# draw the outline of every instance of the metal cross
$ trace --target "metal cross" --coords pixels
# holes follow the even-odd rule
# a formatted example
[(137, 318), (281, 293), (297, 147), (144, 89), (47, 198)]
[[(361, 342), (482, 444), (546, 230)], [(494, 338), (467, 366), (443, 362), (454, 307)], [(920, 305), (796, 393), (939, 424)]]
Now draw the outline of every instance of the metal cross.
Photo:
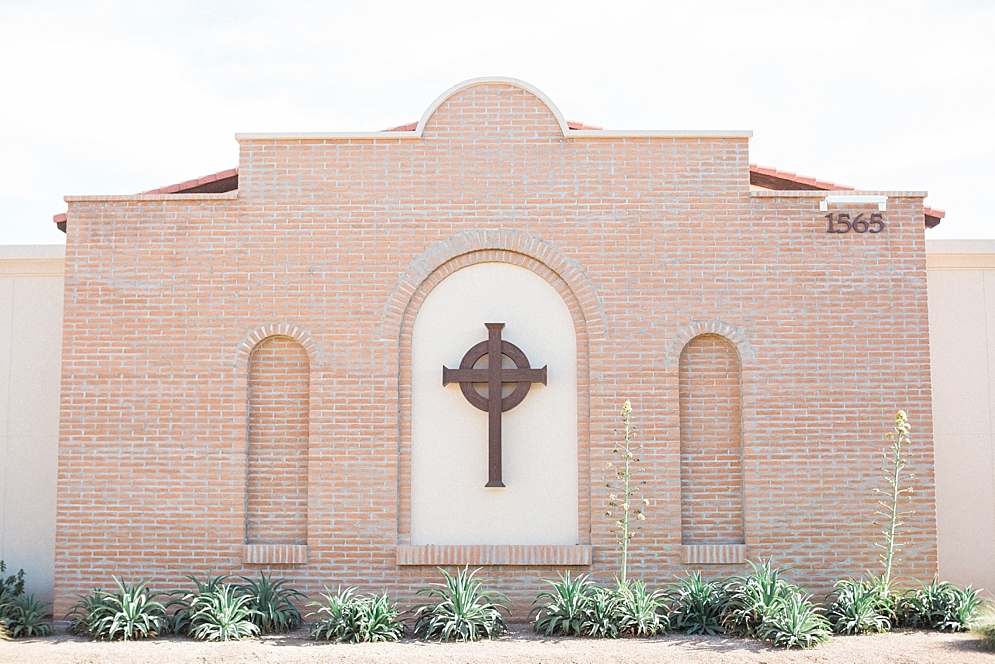
[[(505, 323), (485, 323), (489, 332), (488, 339), (475, 345), (465, 354), (458, 369), (443, 368), (443, 386), (458, 382), (463, 395), (475, 407), (489, 413), (489, 472), (486, 487), (504, 487), (502, 480), (501, 425), (501, 412), (510, 410), (522, 402), (534, 381), (546, 385), (547, 367), (532, 369), (526, 356), (517, 346), (501, 339), (501, 330), (505, 327)], [(473, 383), (488, 383), (488, 396), (484, 397), (474, 388)], [(503, 369), (501, 355), (509, 357), (515, 363), (516, 369)], [(501, 397), (503, 383), (516, 383), (514, 390), (506, 397)], [(474, 364), (486, 355), (488, 359), (488, 367), (484, 369), (474, 369)]]

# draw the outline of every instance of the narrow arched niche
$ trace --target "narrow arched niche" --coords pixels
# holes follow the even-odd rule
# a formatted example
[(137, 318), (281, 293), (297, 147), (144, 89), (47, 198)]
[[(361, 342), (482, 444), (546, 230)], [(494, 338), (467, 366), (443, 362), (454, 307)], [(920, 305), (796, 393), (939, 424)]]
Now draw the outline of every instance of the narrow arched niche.
[(683, 545), (740, 545), (744, 544), (742, 402), (741, 360), (736, 348), (728, 339), (716, 334), (703, 334), (693, 338), (683, 348), (679, 361), (680, 457), (681, 475), (681, 537)]
[(310, 364), (307, 351), (297, 340), (284, 336), (270, 336), (255, 345), (249, 360), (248, 377), (248, 449), (246, 495), (246, 545), (305, 545), (307, 541)]

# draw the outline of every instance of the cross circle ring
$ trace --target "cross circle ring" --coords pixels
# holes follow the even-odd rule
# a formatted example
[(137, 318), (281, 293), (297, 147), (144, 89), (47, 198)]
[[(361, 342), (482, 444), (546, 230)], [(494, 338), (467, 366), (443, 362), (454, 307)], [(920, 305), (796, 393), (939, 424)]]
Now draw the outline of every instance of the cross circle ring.
[[(531, 388), (531, 381), (525, 380), (516, 382), (516, 386), (509, 396), (501, 398), (501, 412), (508, 411), (521, 403)], [(501, 354), (510, 358), (515, 364), (517, 369), (531, 369), (530, 364), (524, 352), (509, 341), (501, 340)], [(488, 354), (488, 341), (485, 340), (471, 347), (464, 356), (460, 364), (460, 370), (466, 370), (473, 369), (475, 363)], [(460, 381), (459, 385), (464, 396), (470, 404), (482, 411), (488, 411), (488, 398), (483, 396), (473, 387), (473, 383)]]

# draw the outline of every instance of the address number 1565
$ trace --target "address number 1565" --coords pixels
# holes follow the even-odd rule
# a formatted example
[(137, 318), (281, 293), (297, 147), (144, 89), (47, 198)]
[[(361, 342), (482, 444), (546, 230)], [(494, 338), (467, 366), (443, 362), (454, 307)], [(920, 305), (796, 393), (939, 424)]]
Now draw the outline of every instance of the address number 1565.
[(850, 213), (840, 213), (838, 214), (830, 213), (825, 216), (828, 220), (827, 233), (847, 233), (851, 231), (862, 233), (868, 232), (873, 233), (880, 233), (885, 227), (882, 213), (876, 212), (870, 214), (869, 219), (864, 219), (864, 214), (862, 213), (851, 219)]

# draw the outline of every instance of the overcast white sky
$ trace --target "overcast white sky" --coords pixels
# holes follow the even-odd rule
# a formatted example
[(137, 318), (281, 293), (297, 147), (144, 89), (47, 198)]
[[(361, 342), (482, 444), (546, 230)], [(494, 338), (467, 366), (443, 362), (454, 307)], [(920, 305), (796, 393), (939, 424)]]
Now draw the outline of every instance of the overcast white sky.
[(617, 129), (752, 129), (751, 161), (868, 189), (928, 189), (927, 204), (947, 210), (947, 218), (926, 237), (995, 238), (995, 0), (813, 2), (787, 1), (674, 2), (414, 1), (85, 1), (60, 2), (0, 0), (0, 243), (63, 243), (50, 217), (65, 210), (65, 194), (133, 193), (237, 166), (236, 132), (376, 130), (417, 120), (437, 96), (461, 80), (482, 76), (520, 77), (545, 92), (567, 117)]

